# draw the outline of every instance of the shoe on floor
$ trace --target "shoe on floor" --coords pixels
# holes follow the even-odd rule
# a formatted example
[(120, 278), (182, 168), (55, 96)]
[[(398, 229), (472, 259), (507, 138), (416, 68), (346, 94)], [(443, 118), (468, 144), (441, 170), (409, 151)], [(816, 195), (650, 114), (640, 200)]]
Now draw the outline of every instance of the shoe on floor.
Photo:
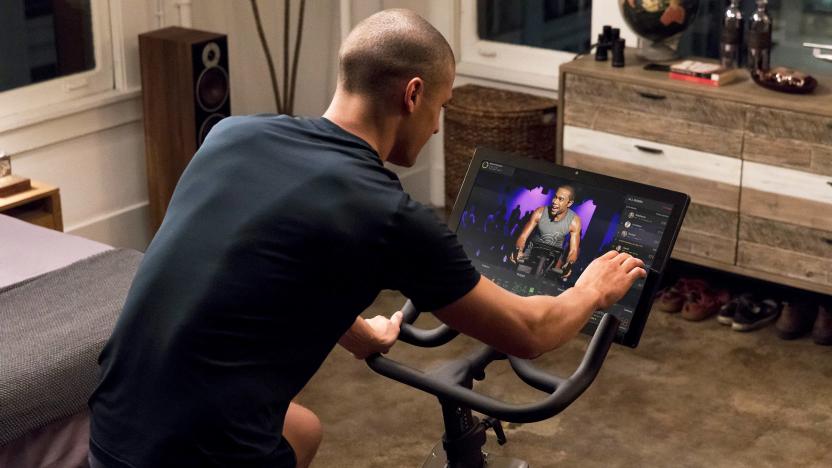
[(730, 300), (730, 293), (726, 290), (715, 290), (708, 288), (700, 291), (694, 291), (689, 294), (682, 310), (681, 317), (690, 321), (699, 321), (707, 319), (718, 312), (722, 306)]
[(676, 313), (682, 310), (685, 303), (691, 293), (708, 289), (708, 284), (703, 280), (687, 278), (681, 278), (673, 285), (660, 291), (657, 295), (654, 303), (659, 310), (670, 313)]
[(815, 323), (818, 310), (813, 304), (802, 302), (784, 302), (781, 313), (775, 324), (778, 336), (782, 339), (786, 340), (790, 340), (798, 338), (812, 331), (813, 325)]
[(745, 332), (755, 330), (763, 327), (777, 319), (780, 309), (778, 303), (771, 299), (766, 299), (759, 302), (750, 301), (740, 305), (734, 313), (732, 325), (732, 330), (736, 331)]
[(832, 345), (832, 309), (821, 304), (818, 309), (818, 313), (813, 327), (812, 336), (814, 343), (821, 345)]
[(717, 316), (717, 320), (720, 324), (732, 326), (734, 316), (738, 307), (751, 307), (750, 303), (752, 299), (752, 294), (748, 293), (743, 293), (731, 299), (722, 305), (719, 310)]
[(681, 310), (685, 300), (685, 296), (673, 286), (661, 290), (657, 295), (654, 302), (656, 307), (663, 312), (672, 313), (676, 313)]

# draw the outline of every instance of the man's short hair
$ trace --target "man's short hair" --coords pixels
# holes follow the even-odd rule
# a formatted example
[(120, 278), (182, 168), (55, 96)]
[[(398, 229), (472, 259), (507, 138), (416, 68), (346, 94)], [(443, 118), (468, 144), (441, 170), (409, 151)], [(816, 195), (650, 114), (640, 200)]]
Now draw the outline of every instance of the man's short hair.
[(574, 201), (575, 199), (575, 190), (573, 186), (566, 184), (565, 185), (561, 185), (557, 187), (557, 190), (562, 189), (568, 190), (570, 193), (570, 201)]
[(454, 63), (453, 51), (443, 36), (429, 23), (416, 13), (402, 9), (391, 9), (376, 13), (362, 21), (355, 27), (344, 41), (339, 52), (339, 81), (347, 92), (378, 98), (387, 97), (403, 84), (415, 77), (420, 77), (425, 81), (427, 93), (436, 89), (433, 84), (444, 81)]

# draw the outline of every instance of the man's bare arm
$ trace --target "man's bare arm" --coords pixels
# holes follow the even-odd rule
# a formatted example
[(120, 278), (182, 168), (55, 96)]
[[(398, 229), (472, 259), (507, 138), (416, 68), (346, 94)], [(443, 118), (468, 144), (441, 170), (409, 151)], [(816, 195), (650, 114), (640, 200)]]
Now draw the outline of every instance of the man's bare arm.
[(581, 221), (579, 216), (575, 216), (569, 226), (570, 235), (569, 248), (569, 253), (567, 257), (567, 262), (572, 263), (576, 261), (579, 254), (579, 246), (581, 238)]
[[(543, 206), (534, 211), (531, 217), (522, 230), (516, 241), (516, 252), (522, 252), (530, 235), (538, 224), (541, 218), (544, 208)], [(516, 260), (515, 254), (512, 254), (512, 261)]]
[(435, 312), (435, 316), (456, 330), (473, 337), (503, 352), (523, 358), (531, 358), (561, 346), (575, 336), (587, 322), (593, 311), (606, 309), (625, 295), (636, 279), (646, 276), (642, 262), (625, 253), (611, 251), (591, 262), (574, 286), (558, 296), (538, 296), (522, 297), (504, 290), (483, 276), (474, 289), (457, 301)]

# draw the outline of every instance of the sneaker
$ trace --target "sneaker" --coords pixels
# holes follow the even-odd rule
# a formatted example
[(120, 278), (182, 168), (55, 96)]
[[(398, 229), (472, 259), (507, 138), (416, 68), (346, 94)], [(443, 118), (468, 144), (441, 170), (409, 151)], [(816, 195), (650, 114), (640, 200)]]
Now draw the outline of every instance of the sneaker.
[(698, 292), (705, 291), (708, 287), (707, 283), (703, 280), (687, 278), (681, 278), (673, 285), (664, 289), (657, 294), (655, 302), (658, 309), (669, 313), (676, 313), (682, 310), (685, 303), (693, 292)]
[(728, 301), (720, 307), (717, 316), (717, 321), (721, 324), (729, 326), (733, 324), (733, 318), (736, 312), (739, 307), (753, 307), (750, 303), (752, 299), (752, 295), (749, 293), (745, 293), (739, 295)]
[(755, 330), (763, 327), (777, 319), (780, 311), (778, 303), (771, 299), (767, 299), (758, 303), (750, 301), (740, 304), (737, 308), (732, 319), (732, 330), (744, 332)]
[(798, 338), (810, 332), (811, 331), (817, 315), (817, 307), (803, 302), (798, 302), (792, 303), (788, 302), (784, 302), (780, 316), (777, 320), (775, 327), (780, 338), (786, 340), (790, 340)]
[(818, 313), (812, 332), (813, 341), (817, 344), (822, 345), (832, 345), (832, 309), (826, 307), (822, 305), (818, 309)]

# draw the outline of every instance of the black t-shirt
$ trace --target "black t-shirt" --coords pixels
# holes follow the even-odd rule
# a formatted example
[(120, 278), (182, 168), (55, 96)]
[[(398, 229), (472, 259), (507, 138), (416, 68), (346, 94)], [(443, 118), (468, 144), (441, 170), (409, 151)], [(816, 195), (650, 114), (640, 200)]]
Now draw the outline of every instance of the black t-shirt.
[(214, 128), (185, 171), (173, 195), (165, 220), (146, 252), (113, 333), (100, 356), (101, 380), (90, 400), (92, 452), (106, 466), (275, 466), (281, 455), (281, 431), (287, 405), (313, 375), (344, 332), (382, 289), (400, 290), (421, 310), (435, 310), (469, 293), (480, 278), (453, 234), (431, 211), (404, 194), (396, 175), (384, 167), (378, 155), (367, 143), (325, 119), (303, 119), (280, 116), (227, 117)]

